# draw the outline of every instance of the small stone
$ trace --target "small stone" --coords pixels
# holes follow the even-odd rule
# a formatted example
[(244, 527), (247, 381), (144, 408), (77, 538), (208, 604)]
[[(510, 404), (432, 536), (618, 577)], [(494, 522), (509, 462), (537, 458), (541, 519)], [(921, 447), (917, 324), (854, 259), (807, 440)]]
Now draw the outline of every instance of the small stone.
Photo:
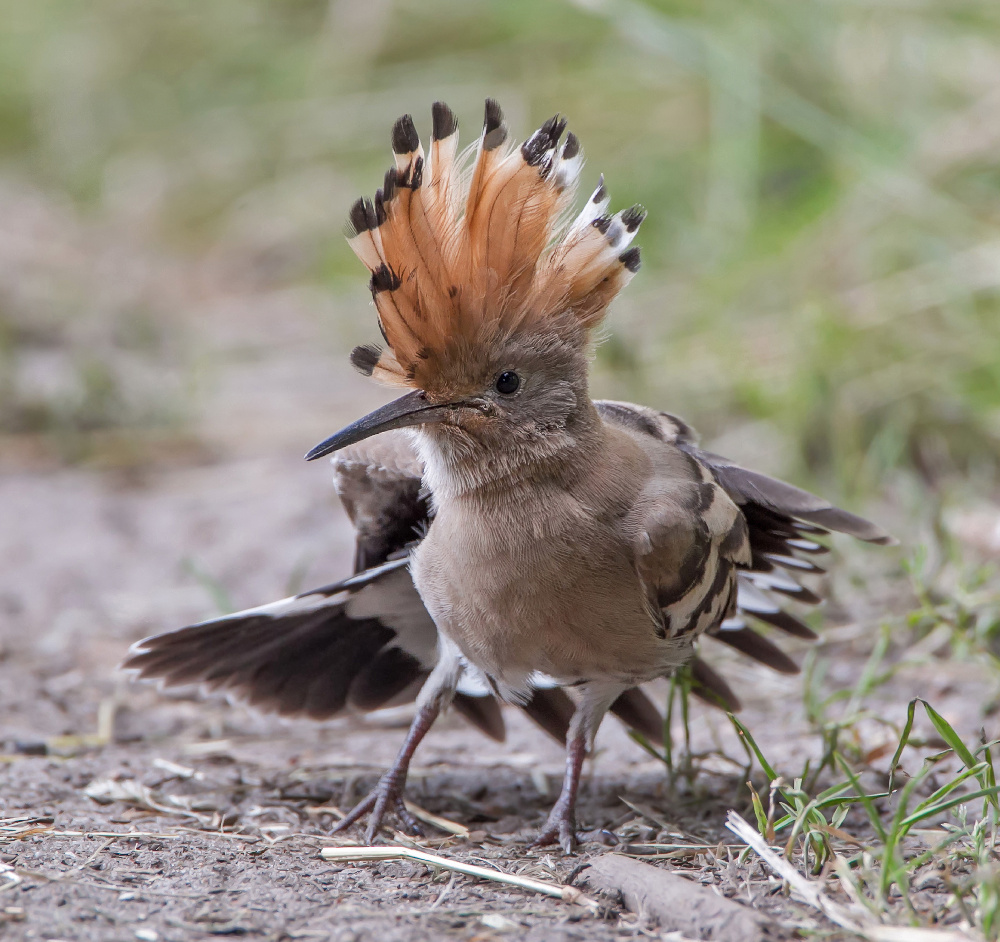
[(517, 930), (520, 928), (519, 924), (508, 918), (498, 913), (487, 913), (480, 918), (480, 922), (486, 927), (501, 932), (508, 932)]

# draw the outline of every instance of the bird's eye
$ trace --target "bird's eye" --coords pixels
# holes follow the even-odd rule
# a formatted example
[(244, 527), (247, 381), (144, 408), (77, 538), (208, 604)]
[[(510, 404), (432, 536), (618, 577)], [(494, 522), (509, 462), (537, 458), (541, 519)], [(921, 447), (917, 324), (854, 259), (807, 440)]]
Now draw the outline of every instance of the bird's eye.
[(516, 392), (520, 385), (520, 379), (517, 373), (509, 370), (501, 373), (497, 378), (495, 383), (495, 387), (498, 392), (505, 395), (510, 395)]

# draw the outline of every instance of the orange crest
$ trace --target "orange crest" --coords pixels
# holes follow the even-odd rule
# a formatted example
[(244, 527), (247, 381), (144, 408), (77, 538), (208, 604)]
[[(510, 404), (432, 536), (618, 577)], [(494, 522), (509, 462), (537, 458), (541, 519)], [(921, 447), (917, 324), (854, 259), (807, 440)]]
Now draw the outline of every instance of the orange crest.
[(421, 377), (422, 366), (457, 341), (467, 345), (526, 330), (552, 329), (586, 331), (600, 323), (610, 302), (639, 268), (639, 250), (628, 246), (646, 214), (640, 205), (609, 216), (603, 178), (577, 219), (565, 222), (583, 162), (579, 142), (572, 132), (560, 143), (567, 122), (558, 116), (549, 119), (521, 147), (512, 146), (499, 104), (491, 99), (486, 102), (484, 125), (470, 170), (462, 172), (463, 157), (458, 156), (458, 121), (445, 103), (434, 103), (430, 153), (425, 155), (410, 115), (402, 116), (391, 132), (395, 160), (374, 200), (358, 199), (349, 216), (348, 241), (372, 274), (370, 284), (387, 350), (368, 345), (355, 350), (351, 359), (358, 368), (390, 384), (422, 387), (430, 377)]

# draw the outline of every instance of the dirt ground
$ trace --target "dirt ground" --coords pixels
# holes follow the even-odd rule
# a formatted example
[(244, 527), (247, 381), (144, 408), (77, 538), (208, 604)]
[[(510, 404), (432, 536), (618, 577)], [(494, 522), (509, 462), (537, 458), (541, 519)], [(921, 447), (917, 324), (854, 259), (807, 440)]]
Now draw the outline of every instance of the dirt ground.
[[(332, 865), (318, 857), (334, 818), (324, 807), (347, 808), (390, 761), (407, 723), (408, 709), (321, 724), (281, 721), (186, 690), (166, 693), (130, 683), (113, 670), (131, 640), (212, 613), (212, 599), (181, 561), (196, 546), (198, 566), (219, 575), (241, 605), (281, 594), (292, 560), (312, 557), (311, 579), (347, 570), (350, 533), (331, 505), (326, 472), (300, 473), (294, 456), (220, 460), (151, 474), (138, 483), (87, 469), (10, 473), (0, 483), (0, 505), (15, 509), (2, 532), (3, 655), (0, 664), (0, 861), (7, 866), (0, 894), (0, 933), (9, 938), (79, 940), (188, 939), (230, 934), (269, 939), (486, 939), (503, 936), (537, 939), (628, 939), (642, 932), (640, 919), (612, 904), (600, 915), (510, 887), (433, 873), (424, 865), (402, 862)], [(562, 758), (559, 748), (515, 711), (508, 711), (509, 741), (497, 746), (449, 716), (419, 751), (409, 796), (420, 806), (468, 827), (470, 838), (429, 838), (424, 847), (485, 865), (562, 883), (587, 856), (609, 848), (590, 843), (575, 858), (526, 848), (558, 789)], [(585, 827), (615, 827), (622, 842), (681, 841), (706, 847), (661, 862), (769, 914), (784, 937), (803, 927), (832, 928), (814, 913), (782, 897), (779, 884), (757, 864), (737, 868), (723, 822), (727, 808), (750, 814), (740, 762), (708, 756), (694, 785), (671, 793), (661, 764), (645, 755), (612, 719), (603, 728), (583, 792), (581, 818)], [(734, 682), (748, 704), (743, 717), (777, 767), (795, 770), (819, 742), (804, 721), (798, 679), (742, 667)], [(982, 724), (982, 707), (993, 695), (988, 677), (969, 677), (968, 668), (939, 662), (906, 672), (880, 693), (901, 722), (905, 700), (920, 692), (968, 732)], [(822, 652), (831, 665), (830, 688), (853, 685), (870, 647), (872, 625), (861, 620), (830, 628)], [(698, 707), (693, 724), (694, 750), (742, 756), (723, 715)], [(100, 804), (86, 793), (108, 780), (133, 789), (134, 801)], [(869, 746), (876, 747), (892, 733), (873, 724)], [(299, 488), (277, 486), (298, 476)], [(634, 814), (623, 797), (649, 814)]]
[[(258, 604), (348, 572), (352, 535), (330, 489), (328, 469), (301, 461), (304, 449), (378, 401), (382, 393), (348, 371), (345, 340), (333, 339), (323, 302), (307, 292), (263, 289), (212, 269), (178, 289), (168, 261), (132, 266), (127, 253), (115, 263), (133, 276), (136, 297), (168, 299), (188, 312), (183, 350), (161, 354), (166, 376), (211, 349), (212, 373), (192, 394), (183, 431), (109, 435), (84, 463), (66, 464), (45, 436), (7, 436), (0, 452), (0, 937), (29, 940), (186, 940), (228, 935), (265, 939), (595, 939), (658, 936), (639, 916), (610, 901), (599, 913), (500, 884), (453, 876), (410, 862), (331, 864), (320, 857), (335, 815), (359, 797), (392, 758), (408, 720), (407, 708), (321, 724), (279, 721), (189, 690), (166, 692), (131, 683), (114, 669), (133, 640), (215, 614), (221, 586), (234, 608)], [(640, 750), (611, 719), (602, 729), (582, 792), (580, 822), (590, 828), (614, 828), (622, 846), (668, 840), (695, 847), (657, 861), (765, 913), (776, 939), (811, 930), (838, 935), (831, 923), (781, 894), (781, 884), (758, 863), (735, 864), (739, 848), (723, 826), (727, 809), (750, 815), (741, 751), (724, 716), (698, 707), (692, 721), (693, 750), (703, 756), (696, 781), (669, 788), (663, 765)], [(468, 828), (468, 837), (447, 837), (431, 828), (421, 845), (444, 855), (559, 883), (608, 846), (588, 843), (573, 857), (527, 847), (559, 788), (561, 749), (514, 711), (508, 711), (508, 740), (497, 746), (449, 716), (433, 731), (417, 755), (409, 795), (418, 805)], [(871, 571), (875, 551), (850, 553), (820, 654), (830, 663), (824, 689), (853, 687), (871, 648), (879, 617), (906, 604), (895, 555), (876, 565), (891, 576), (856, 592), (849, 576)], [(803, 713), (801, 680), (741, 666), (733, 683), (746, 705), (743, 718), (777, 768), (794, 772), (820, 746)], [(879, 690), (886, 714), (901, 724), (908, 698), (925, 695), (964, 733), (974, 735), (989, 720), (996, 682), (974, 668), (928, 656)], [(91, 274), (73, 253), (92, 236), (38, 212), (38, 236), (66, 242), (66, 278), (84, 284)], [(876, 722), (859, 727), (863, 748), (883, 749), (894, 731)], [(19, 270), (31, 272), (30, 244)]]

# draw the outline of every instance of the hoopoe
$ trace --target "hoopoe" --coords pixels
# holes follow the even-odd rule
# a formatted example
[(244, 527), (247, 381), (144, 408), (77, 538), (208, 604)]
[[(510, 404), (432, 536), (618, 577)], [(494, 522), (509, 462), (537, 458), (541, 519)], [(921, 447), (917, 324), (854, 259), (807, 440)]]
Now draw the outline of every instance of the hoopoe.
[(662, 719), (640, 686), (689, 664), (696, 692), (729, 710), (739, 706), (730, 686), (698, 656), (698, 639), (706, 634), (779, 671), (795, 672), (796, 664), (757, 629), (765, 624), (804, 639), (816, 635), (777, 602), (775, 593), (810, 604), (821, 600), (793, 574), (823, 572), (809, 557), (827, 551), (817, 537), (833, 529), (878, 545), (893, 542), (882, 529), (811, 494), (700, 449), (690, 427), (670, 414), (627, 403), (590, 400), (587, 359), (609, 304), (640, 267), (639, 249), (630, 245), (646, 214), (640, 205), (610, 215), (603, 177), (579, 214), (567, 223), (584, 157), (577, 139), (556, 115), (518, 147), (512, 145), (500, 107), (489, 99), (479, 140), (467, 159), (458, 153), (458, 122), (446, 104), (435, 103), (429, 152), (425, 153), (410, 115), (398, 119), (391, 134), (395, 160), (373, 200), (359, 199), (350, 212), (348, 243), (368, 269), (384, 347), (358, 346), (350, 358), (359, 371), (410, 391), (322, 442), (305, 456), (310, 460), (335, 452), (335, 484), (358, 531), (355, 576), (286, 600), (139, 641), (124, 666), (169, 684), (200, 682), (235, 693), (261, 708), (318, 718), (416, 700), (416, 716), (395, 762), (374, 788), (336, 827), (343, 830), (368, 815), (366, 838), (373, 842), (388, 812), (415, 830), (402, 796), (411, 756), (441, 711), (450, 704), (495, 739), (504, 736), (498, 701), (517, 704), (567, 746), (565, 783), (535, 844), (558, 842), (569, 853), (576, 834), (575, 804), (582, 764), (606, 711), (658, 741)]

